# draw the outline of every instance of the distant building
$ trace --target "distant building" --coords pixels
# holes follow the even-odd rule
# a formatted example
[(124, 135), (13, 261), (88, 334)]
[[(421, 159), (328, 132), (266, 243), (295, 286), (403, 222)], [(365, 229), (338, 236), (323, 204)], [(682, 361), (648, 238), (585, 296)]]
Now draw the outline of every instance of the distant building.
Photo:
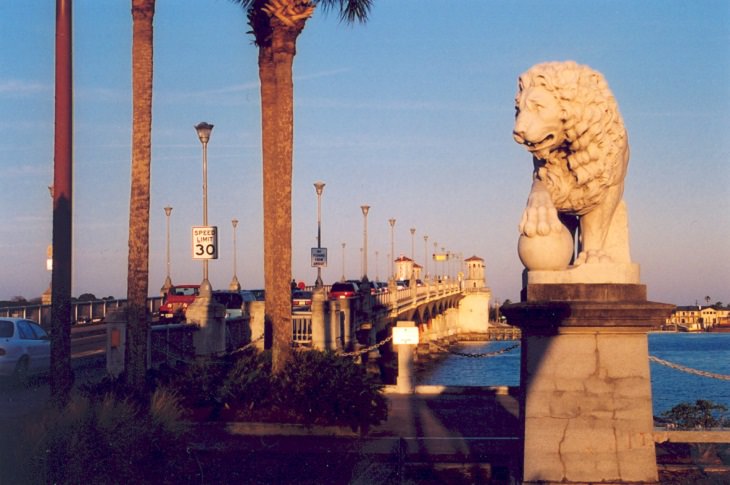
[(395, 260), (395, 264), (396, 280), (410, 280), (412, 274), (414, 274), (414, 266), (415, 262), (411, 259), (402, 255)]
[(689, 331), (702, 331), (710, 329), (717, 326), (725, 326), (730, 325), (730, 309), (726, 308), (719, 308), (712, 306), (704, 307), (696, 305), (692, 306), (678, 306), (666, 321), (667, 325), (684, 327)]
[(486, 288), (485, 264), (484, 259), (477, 256), (473, 256), (464, 260), (466, 267), (466, 278), (463, 286), (468, 289), (477, 288)]

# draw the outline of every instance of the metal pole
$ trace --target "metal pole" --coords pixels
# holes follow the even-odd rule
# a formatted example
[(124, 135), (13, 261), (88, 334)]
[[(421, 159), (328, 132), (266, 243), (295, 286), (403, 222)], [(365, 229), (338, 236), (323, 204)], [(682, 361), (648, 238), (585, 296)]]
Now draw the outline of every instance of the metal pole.
[(412, 262), (411, 263), (411, 279), (415, 279), (415, 245), (414, 240), (415, 242), (415, 236), (416, 228), (411, 227), (413, 228), (410, 228), (410, 232), (412, 237), (411, 258)]
[[(207, 146), (211, 132), (214, 126), (205, 122), (202, 122), (195, 126), (195, 127), (203, 147), (203, 226), (208, 227), (207, 189)], [(208, 260), (207, 258), (203, 260), (203, 282), (201, 283), (200, 294), (203, 296), (210, 296), (212, 289), (208, 277)]]
[[(316, 191), (317, 197), (317, 248), (321, 250), (321, 197), (325, 183), (321, 182), (315, 182), (314, 185)], [(321, 276), (321, 266), (317, 266), (317, 276), (315, 284), (315, 287), (319, 288), (323, 286), (323, 282)]]
[(345, 251), (346, 243), (344, 242), (340, 245), (342, 245), (342, 274), (341, 281), (345, 281)]
[(396, 222), (396, 218), (392, 218), (388, 221), (391, 228), (391, 260), (390, 265), (391, 279), (395, 280), (394, 257), (394, 226)]
[(166, 216), (166, 279), (166, 283), (171, 281), (171, 274), (170, 251), (170, 219), (172, 207), (168, 206), (164, 208)]
[(367, 244), (367, 217), (370, 207), (369, 205), (362, 205), (361, 208), (364, 218), (363, 248), (363, 270), (362, 281), (364, 282), (368, 280), (367, 273), (367, 255), (368, 251)]
[(428, 235), (423, 235), (424, 241), (424, 279), (428, 279), (428, 259), (427, 255), (428, 249)]

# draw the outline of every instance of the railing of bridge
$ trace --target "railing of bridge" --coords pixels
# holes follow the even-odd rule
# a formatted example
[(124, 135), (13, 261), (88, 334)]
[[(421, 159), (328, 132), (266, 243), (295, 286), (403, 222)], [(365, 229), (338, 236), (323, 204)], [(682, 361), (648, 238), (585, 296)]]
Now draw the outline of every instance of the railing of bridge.
[[(96, 321), (103, 321), (109, 312), (117, 309), (126, 307), (127, 299), (107, 299), (105, 300), (77, 301), (71, 303), (71, 318), (73, 323), (86, 323)], [(50, 326), (51, 312), (51, 305), (34, 304), (21, 306), (3, 307), (0, 308), (0, 317), (14, 317), (23, 318), (35, 321), (47, 328)], [(162, 297), (149, 297), (147, 303), (150, 313), (154, 313), (158, 311), (161, 304)]]

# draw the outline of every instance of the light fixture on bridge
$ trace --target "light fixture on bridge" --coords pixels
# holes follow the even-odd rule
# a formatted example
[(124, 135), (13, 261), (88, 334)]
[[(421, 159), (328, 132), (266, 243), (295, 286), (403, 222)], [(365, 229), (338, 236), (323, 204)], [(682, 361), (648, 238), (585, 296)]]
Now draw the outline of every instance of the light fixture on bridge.
[(367, 271), (368, 267), (367, 260), (367, 255), (368, 251), (367, 244), (367, 217), (370, 207), (369, 205), (362, 205), (361, 208), (364, 218), (363, 248), (363, 271), (362, 280), (364, 283), (368, 281)]
[(395, 257), (394, 246), (394, 227), (396, 222), (396, 218), (390, 218), (388, 221), (391, 229), (390, 234), (390, 244), (391, 248), (390, 261), (390, 271), (391, 275), (390, 279), (394, 281), (395, 279), (395, 266), (394, 261)]
[[(214, 125), (205, 122), (201, 122), (195, 126), (198, 136), (203, 148), (203, 226), (208, 227), (207, 189), (207, 145)], [(210, 297), (212, 293), (212, 289), (208, 277), (208, 259), (203, 259), (203, 280), (200, 287), (200, 295)]]
[[(325, 183), (321, 181), (316, 181), (314, 185), (317, 197), (317, 240), (318, 256), (322, 257), (321, 256), (321, 198), (325, 184)], [(317, 269), (317, 277), (315, 283), (315, 287), (319, 288), (323, 287), (323, 282), (321, 276), (321, 266), (322, 265), (318, 264)]]

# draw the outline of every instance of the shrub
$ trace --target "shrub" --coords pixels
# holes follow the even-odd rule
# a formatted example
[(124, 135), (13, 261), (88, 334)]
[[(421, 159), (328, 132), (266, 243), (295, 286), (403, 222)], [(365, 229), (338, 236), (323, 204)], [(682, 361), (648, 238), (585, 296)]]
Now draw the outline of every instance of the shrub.
[(351, 358), (337, 356), (330, 352), (306, 351), (295, 353), (281, 374), (273, 378), (273, 395), (276, 407), (282, 415), (291, 417), (295, 421), (310, 424), (344, 425), (367, 432), (370, 426), (378, 424), (387, 418), (387, 402), (382, 393), (382, 385), (366, 373), (364, 368), (354, 363)]
[(187, 426), (182, 420), (182, 411), (177, 396), (167, 391), (157, 390), (152, 396), (148, 407), (142, 408), (128, 399), (118, 399), (111, 393), (99, 398), (75, 394), (63, 409), (49, 408), (27, 425), (19, 449), (19, 463), (23, 464), (22, 471), (28, 483), (137, 483), (175, 473), (175, 469), (184, 469), (183, 462), (186, 458), (184, 440)]
[(728, 421), (723, 414), (728, 410), (726, 406), (705, 400), (697, 400), (694, 404), (688, 403), (682, 403), (675, 405), (672, 409), (661, 414), (661, 418), (681, 429), (710, 428), (729, 425)]

